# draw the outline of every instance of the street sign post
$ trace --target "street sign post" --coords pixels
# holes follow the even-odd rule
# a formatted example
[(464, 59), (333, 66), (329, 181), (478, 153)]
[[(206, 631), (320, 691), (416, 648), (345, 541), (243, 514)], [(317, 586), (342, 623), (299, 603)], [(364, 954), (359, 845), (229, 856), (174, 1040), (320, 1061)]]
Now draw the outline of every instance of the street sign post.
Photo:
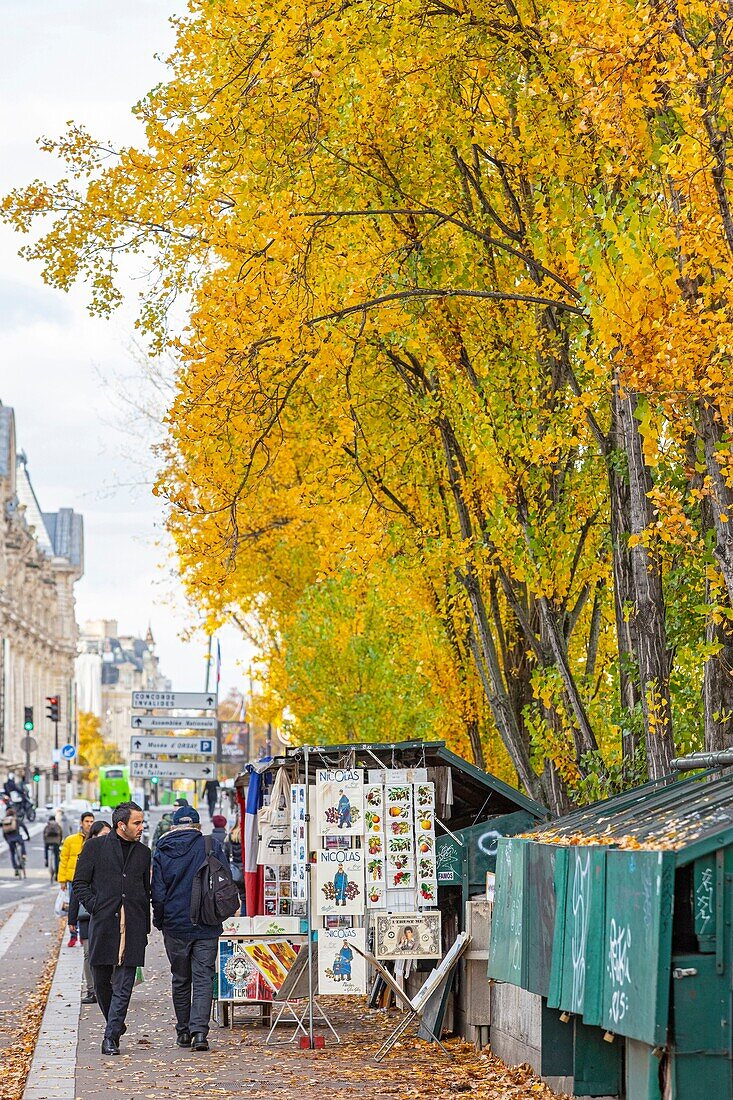
[(151, 691), (134, 691), (132, 695), (132, 708), (142, 708), (215, 710), (217, 706), (217, 692), (173, 692)]
[(216, 738), (207, 738), (172, 736), (168, 737), (137, 735), (133, 734), (130, 741), (130, 750), (134, 753), (139, 753), (173, 755), (187, 755), (212, 756), (216, 754)]
[(166, 761), (156, 759), (154, 760), (132, 760), (129, 765), (131, 777), (146, 778), (178, 779), (183, 778), (187, 779), (208, 780), (217, 778), (217, 767), (215, 762), (203, 762), (197, 763), (179, 762), (174, 760)]
[(178, 730), (215, 731), (217, 726), (217, 717), (189, 717), (149, 715), (136, 715), (131, 718), (131, 727), (136, 730)]

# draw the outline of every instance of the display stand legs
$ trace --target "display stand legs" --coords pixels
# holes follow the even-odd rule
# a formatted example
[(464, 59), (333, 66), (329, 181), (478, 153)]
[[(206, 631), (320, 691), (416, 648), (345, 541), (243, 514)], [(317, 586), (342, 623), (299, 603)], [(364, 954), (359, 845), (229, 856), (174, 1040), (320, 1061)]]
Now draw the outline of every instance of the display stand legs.
[[(303, 1025), (309, 1009), (308, 1001), (294, 1001), (286, 1000), (280, 1004), (265, 1042), (269, 1045), (286, 1045), (295, 1041), (301, 1032), (305, 1037), (309, 1037), (309, 1030)], [(290, 1016), (296, 1025), (290, 1039), (273, 1041), (272, 1037), (279, 1022), (291, 1023)], [(320, 1018), (327, 1026), (338, 1043), (342, 1041), (335, 1030), (323, 1008), (314, 997), (313, 1002), (314, 1018)], [(283, 1020), (282, 1018), (286, 1012), (290, 1014)]]
[(419, 1012), (413, 1011), (408, 1012), (393, 1031), (377, 1052), (374, 1059), (377, 1062), (381, 1061), (394, 1046), (415, 1018), (419, 1019), (421, 1026), (425, 1027), (435, 1042), (436, 1042), (447, 1058), (451, 1059), (451, 1055), (439, 1038), (427, 1025)]

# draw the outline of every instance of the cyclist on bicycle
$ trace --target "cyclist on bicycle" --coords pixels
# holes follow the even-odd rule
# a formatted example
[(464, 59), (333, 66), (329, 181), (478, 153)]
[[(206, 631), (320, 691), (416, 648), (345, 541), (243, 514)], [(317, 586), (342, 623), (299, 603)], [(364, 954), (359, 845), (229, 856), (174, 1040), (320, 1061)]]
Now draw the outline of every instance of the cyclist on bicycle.
[(16, 877), (21, 877), (26, 855), (25, 843), (21, 834), (18, 816), (13, 808), (9, 807), (0, 827), (4, 837), (9, 846), (11, 861)]
[(63, 836), (61, 825), (56, 820), (55, 815), (51, 814), (44, 829), (43, 835), (45, 862), (45, 866), (50, 869), (52, 881), (56, 880), (58, 876), (60, 846), (62, 842)]

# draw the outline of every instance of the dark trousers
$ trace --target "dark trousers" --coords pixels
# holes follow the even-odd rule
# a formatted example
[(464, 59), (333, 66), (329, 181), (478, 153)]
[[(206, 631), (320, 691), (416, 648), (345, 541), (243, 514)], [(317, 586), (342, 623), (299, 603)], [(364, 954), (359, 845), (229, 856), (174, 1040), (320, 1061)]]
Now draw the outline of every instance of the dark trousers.
[(216, 810), (217, 796), (217, 792), (212, 792), (207, 795), (208, 809), (210, 818), (214, 816)]
[(93, 966), (94, 989), (98, 1002), (107, 1022), (103, 1037), (118, 1039), (122, 1032), (135, 980), (136, 966)]
[(186, 1031), (208, 1034), (211, 1010), (218, 940), (214, 938), (188, 940), (177, 938), (166, 932), (163, 937), (171, 968), (173, 1002), (177, 1023), (176, 1029), (179, 1034)]

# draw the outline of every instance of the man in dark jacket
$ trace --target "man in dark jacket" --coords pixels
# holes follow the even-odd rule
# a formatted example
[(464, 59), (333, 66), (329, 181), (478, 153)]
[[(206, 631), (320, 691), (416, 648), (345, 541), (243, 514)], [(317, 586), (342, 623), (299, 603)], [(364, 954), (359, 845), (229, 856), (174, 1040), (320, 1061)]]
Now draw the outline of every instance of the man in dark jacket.
[(73, 885), (74, 893), (91, 915), (89, 929), (89, 956), (97, 999), (107, 1022), (102, 1047), (102, 1054), (119, 1054), (119, 1039), (126, 1029), (125, 1020), (137, 968), (143, 965), (150, 925), (150, 849), (139, 843), (143, 831), (144, 817), (141, 807), (132, 801), (117, 805), (112, 815), (113, 831), (103, 838), (84, 846), (78, 860)]
[[(194, 878), (206, 859), (205, 842), (200, 830), (200, 816), (191, 806), (183, 806), (174, 811), (172, 828), (159, 839), (153, 861), (152, 896), (154, 925), (163, 931), (165, 947), (171, 967), (173, 1004), (176, 1015), (177, 1045), (197, 1051), (209, 1050), (208, 1036), (218, 939), (223, 925), (198, 925), (191, 922), (190, 912)], [(213, 840), (212, 853), (226, 865), (226, 858), (220, 845)]]

